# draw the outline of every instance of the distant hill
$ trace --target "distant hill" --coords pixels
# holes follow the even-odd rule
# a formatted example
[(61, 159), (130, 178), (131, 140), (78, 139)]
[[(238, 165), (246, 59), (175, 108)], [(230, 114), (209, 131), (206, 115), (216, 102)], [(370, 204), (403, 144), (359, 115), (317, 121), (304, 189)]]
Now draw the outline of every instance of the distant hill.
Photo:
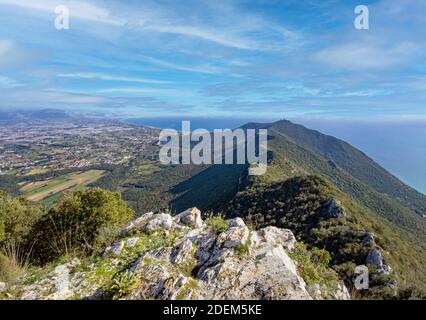
[(408, 186), (383, 168), (362, 152), (345, 142), (334, 137), (323, 134), (317, 131), (308, 129), (303, 126), (284, 120), (270, 124), (269, 128), (284, 135), (299, 145), (322, 156), (338, 165), (354, 177), (367, 184), (379, 192), (384, 193), (420, 214), (426, 214), (426, 197), (414, 189)]
[(33, 120), (52, 121), (56, 121), (60, 120), (61, 121), (75, 119), (75, 115), (64, 111), (53, 109), (43, 109), (39, 110), (31, 111), (33, 110), (11, 111), (0, 111), (0, 122), (11, 124), (24, 121)]
[(21, 123), (34, 122), (68, 122), (72, 123), (79, 122), (92, 122), (113, 123), (117, 123), (117, 120), (107, 118), (102, 115), (84, 114), (84, 113), (54, 109), (39, 109), (35, 110), (14, 110), (0, 111), (0, 123), (4, 125), (12, 125)]
[(261, 182), (267, 182), (282, 181), (298, 175), (309, 174), (317, 174), (328, 179), (351, 198), (390, 222), (395, 228), (402, 229), (411, 236), (412, 240), (425, 246), (426, 234), (426, 220), (421, 215), (426, 213), (426, 196), (403, 183), (363, 153), (349, 144), (338, 139), (284, 120), (268, 124), (251, 123), (244, 126), (245, 129), (252, 128), (267, 128), (269, 137), (268, 148), (272, 156), (272, 160), (265, 175), (258, 179)]

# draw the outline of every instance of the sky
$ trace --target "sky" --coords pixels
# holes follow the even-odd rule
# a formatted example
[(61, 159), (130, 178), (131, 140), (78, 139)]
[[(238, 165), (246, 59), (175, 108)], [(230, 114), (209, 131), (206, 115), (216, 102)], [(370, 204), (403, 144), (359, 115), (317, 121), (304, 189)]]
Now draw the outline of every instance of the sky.
[[(188, 115), (192, 116), (265, 119), (282, 118), (385, 120), (426, 120), (426, 0), (341, 1), (331, 0), (236, 0), (206, 1), (130, 0), (126, 1), (0, 0), (0, 110), (42, 108), (56, 108), (101, 113), (125, 117), (142, 117)], [(360, 4), (367, 5), (370, 17), (368, 30), (358, 30), (354, 27), (355, 7)], [(55, 29), (55, 7), (65, 5), (69, 9), (70, 29), (62, 30)]]

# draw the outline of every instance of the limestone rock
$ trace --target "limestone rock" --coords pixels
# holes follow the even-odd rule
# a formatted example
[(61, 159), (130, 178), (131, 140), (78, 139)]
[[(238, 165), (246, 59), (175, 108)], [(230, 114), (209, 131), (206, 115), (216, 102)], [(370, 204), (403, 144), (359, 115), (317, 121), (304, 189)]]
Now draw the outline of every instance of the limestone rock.
[(135, 246), (139, 241), (139, 238), (137, 237), (134, 237), (127, 239), (125, 243), (125, 247), (127, 248), (131, 248)]
[(111, 246), (107, 247), (104, 252), (103, 257), (112, 256), (116, 257), (119, 256), (124, 246), (124, 242), (123, 241), (119, 241)]
[(361, 245), (366, 245), (373, 244), (375, 241), (374, 233), (368, 232), (364, 237), (361, 242), (363, 244)]
[(366, 259), (366, 264), (375, 266), (377, 269), (378, 270), (382, 270), (383, 268), (383, 260), (381, 252), (377, 249), (374, 249), (369, 251), (367, 256)]
[(195, 208), (188, 209), (175, 216), (175, 221), (179, 223), (179, 222), (183, 224), (188, 226), (192, 226), (195, 228), (201, 228), (203, 223), (201, 216), (201, 211), (198, 209), (194, 207)]
[(123, 229), (122, 234), (123, 236), (127, 235), (130, 231), (140, 229), (153, 217), (153, 212), (148, 212), (139, 217), (127, 225), (126, 228)]
[(144, 228), (144, 231), (150, 231), (158, 229), (165, 229), (167, 230), (172, 228), (174, 223), (173, 219), (171, 215), (162, 213), (163, 214), (158, 214), (154, 216), (151, 220), (148, 221)]
[[(21, 299), (67, 299), (71, 298), (100, 299), (111, 298), (111, 292), (119, 292), (120, 296), (113, 298), (128, 299), (274, 299), (312, 299), (304, 280), (300, 277), (297, 267), (287, 253), (295, 247), (296, 239), (291, 231), (270, 226), (256, 231), (250, 231), (242, 219), (238, 218), (228, 220), (229, 230), (218, 234), (203, 223), (199, 209), (191, 208), (174, 217), (167, 214), (147, 214), (137, 219), (126, 227), (122, 234), (126, 236), (131, 233), (132, 237), (119, 240), (104, 251), (103, 257), (98, 257), (90, 264), (78, 266), (79, 262), (71, 262), (59, 266), (30, 285), (22, 287)], [(110, 291), (111, 283), (115, 279), (114, 286), (120, 290)], [(317, 299), (315, 292), (310, 291)], [(129, 251), (124, 248), (134, 248)]]
[(344, 284), (338, 284), (337, 289), (332, 293), (332, 297), (336, 300), (350, 300), (351, 298), (351, 297), (347, 288)]
[(171, 263), (177, 264), (181, 264), (182, 263), (186, 260), (190, 258), (189, 255), (190, 255), (192, 250), (193, 250), (194, 245), (189, 239), (186, 240), (182, 242), (174, 248), (172, 253), (171, 256)]
[(336, 218), (342, 218), (346, 217), (346, 215), (339, 201), (337, 201), (334, 199), (328, 199), (324, 204), (324, 209), (322, 213), (322, 217), (327, 219)]
[(314, 300), (321, 300), (322, 298), (322, 293), (321, 288), (319, 284), (313, 284), (309, 286), (308, 285), (307, 290)]
[(217, 242), (226, 248), (234, 248), (241, 245), (244, 245), (248, 239), (249, 235), (249, 230), (247, 226), (246, 226), (241, 218), (236, 218), (229, 221), (230, 229), (222, 233), (218, 237)]

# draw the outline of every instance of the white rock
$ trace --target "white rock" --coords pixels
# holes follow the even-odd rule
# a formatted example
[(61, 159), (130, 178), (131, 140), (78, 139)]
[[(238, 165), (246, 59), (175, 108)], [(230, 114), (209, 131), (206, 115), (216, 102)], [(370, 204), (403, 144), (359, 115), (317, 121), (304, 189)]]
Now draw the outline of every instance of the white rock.
[(321, 288), (319, 284), (313, 284), (309, 286), (308, 285), (307, 290), (314, 300), (321, 300), (322, 298), (322, 293)]
[(49, 299), (56, 300), (64, 300), (68, 299), (73, 296), (73, 292), (70, 290), (69, 273), (69, 269), (67, 264), (63, 264), (65, 265), (60, 265), (55, 268), (54, 273), (55, 274), (54, 279), (55, 290), (57, 291), (50, 295)]
[(191, 241), (187, 239), (175, 247), (172, 252), (171, 258), (171, 262), (175, 264), (179, 264), (184, 262), (191, 258), (190, 255), (193, 249), (194, 245)]
[(145, 225), (144, 229), (145, 231), (149, 231), (159, 229), (171, 229), (173, 226), (173, 219), (171, 215), (162, 213), (162, 214), (153, 215), (155, 216)]
[(6, 289), (6, 284), (4, 282), (0, 282), (0, 293), (3, 293)]
[(140, 239), (137, 237), (134, 237), (127, 239), (125, 243), (125, 245), (127, 248), (131, 248), (135, 246), (139, 241)]
[(217, 243), (221, 245), (226, 248), (234, 248), (245, 244), (247, 241), (250, 233), (248, 228), (240, 218), (229, 220), (230, 228), (226, 231), (222, 233), (218, 236)]
[[(143, 227), (143, 230), (170, 229), (180, 231), (175, 243), (167, 247), (161, 247), (141, 252), (138, 258), (131, 256), (132, 261), (128, 261), (129, 257), (121, 254), (123, 248), (135, 246), (139, 239), (135, 237), (120, 241), (106, 249), (104, 254), (113, 256), (113, 260), (107, 259), (111, 272), (132, 272), (133, 277), (143, 280), (123, 298), (128, 299), (234, 299), (238, 300), (245, 299), (253, 300), (266, 299), (311, 299), (304, 281), (299, 275), (295, 264), (286, 251), (294, 247), (295, 239), (291, 231), (270, 227), (251, 232), (241, 218), (228, 220), (230, 228), (219, 235), (202, 224), (200, 211), (194, 208), (185, 211), (174, 218), (167, 214), (150, 214), (128, 226), (130, 229)], [(52, 272), (38, 280), (35, 284), (22, 287), (22, 299), (67, 299), (74, 296), (89, 298), (104, 298), (102, 292), (105, 288), (89, 280), (85, 273), (94, 271), (100, 262), (95, 262), (93, 266), (77, 273), (70, 272), (77, 262), (59, 266)], [(236, 248), (241, 245), (249, 246), (243, 255)], [(132, 263), (128, 269), (121, 269), (127, 266)]]
[[(281, 229), (271, 226), (259, 230), (256, 234), (261, 241), (272, 244), (278, 244), (282, 245), (285, 249), (292, 250), (294, 249), (296, 242), (295, 235), (289, 230), (285, 229)], [(252, 240), (255, 241), (257, 240)]]
[(337, 300), (350, 300), (351, 298), (351, 297), (346, 286), (343, 284), (338, 284), (337, 289), (333, 294), (333, 298)]
[(233, 219), (228, 220), (229, 226), (232, 227), (246, 227), (246, 225), (242, 219), (238, 217)]
[(127, 235), (130, 231), (135, 229), (139, 229), (149, 220), (153, 217), (153, 212), (148, 212), (139, 217), (133, 221), (131, 222), (123, 229), (122, 234), (123, 235)]
[(198, 228), (202, 228), (203, 224), (203, 222), (201, 216), (201, 211), (195, 207), (186, 210), (180, 213), (174, 217), (175, 221), (191, 227)]
[(118, 257), (120, 254), (124, 246), (124, 242), (123, 241), (119, 241), (111, 246), (107, 247), (103, 255), (104, 257), (111, 256)]

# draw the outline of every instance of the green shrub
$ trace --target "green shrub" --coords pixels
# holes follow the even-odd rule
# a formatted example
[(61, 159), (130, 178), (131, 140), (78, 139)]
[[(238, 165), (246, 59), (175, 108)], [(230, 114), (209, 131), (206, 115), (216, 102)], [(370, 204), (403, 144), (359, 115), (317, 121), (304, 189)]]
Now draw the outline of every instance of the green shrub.
[(122, 298), (131, 293), (133, 290), (137, 288), (141, 281), (141, 279), (136, 276), (132, 273), (127, 271), (122, 273), (117, 273), (113, 278), (107, 287), (105, 291), (105, 295), (109, 298), (115, 300)]
[(249, 253), (249, 249), (251, 244), (250, 236), (244, 243), (236, 247), (237, 254), (241, 257), (247, 255)]
[(39, 206), (29, 206), (26, 200), (19, 198), (13, 198), (0, 191), (0, 244), (5, 245), (3, 244), (9, 243), (22, 244), (26, 242), (34, 224), (38, 221), (43, 214), (43, 212)]
[(323, 292), (326, 296), (334, 291), (339, 283), (339, 279), (337, 273), (329, 267), (331, 257), (328, 251), (314, 247), (309, 251), (304, 243), (298, 242), (294, 250), (288, 254), (290, 257), (297, 262), (297, 266), (300, 273), (307, 285), (319, 284), (323, 290)]
[(29, 258), (33, 244), (32, 233), (31, 231), (36, 222), (39, 220), (43, 213), (40, 207), (36, 206), (30, 206), (23, 198), (13, 198), (0, 191), (0, 281), (7, 282), (13, 282), (17, 277), (23, 273), (29, 263)]
[(221, 233), (227, 231), (229, 228), (229, 223), (222, 217), (223, 216), (210, 214), (205, 220), (206, 224), (215, 232), (217, 233)]
[(95, 248), (103, 245), (102, 241), (111, 241), (110, 235), (105, 237), (105, 233), (107, 229), (113, 230), (117, 227), (121, 227), (130, 221), (133, 215), (133, 211), (127, 207), (119, 194), (96, 188), (87, 190), (80, 190), (66, 195), (35, 225), (34, 229), (36, 241), (34, 248), (34, 256), (37, 261), (42, 263), (47, 262), (64, 255), (87, 254), (93, 252)]

